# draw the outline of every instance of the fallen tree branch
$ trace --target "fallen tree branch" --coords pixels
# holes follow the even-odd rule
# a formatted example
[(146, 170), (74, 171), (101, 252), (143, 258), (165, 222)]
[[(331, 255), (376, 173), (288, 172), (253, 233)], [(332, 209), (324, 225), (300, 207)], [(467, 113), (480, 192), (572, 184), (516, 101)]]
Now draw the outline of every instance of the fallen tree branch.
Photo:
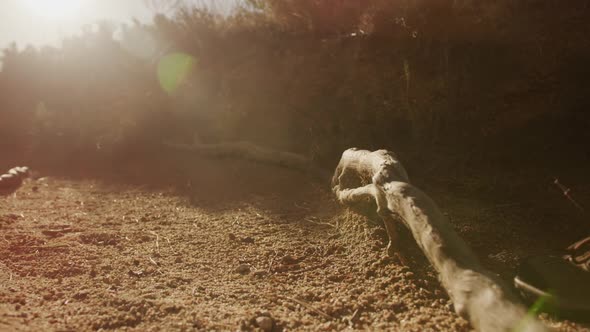
[(393, 153), (383, 150), (372, 152), (364, 150), (350, 149), (344, 152), (332, 179), (332, 189), (338, 199), (343, 205), (354, 206), (371, 202), (377, 204), (377, 212), (383, 221), (390, 239), (389, 247), (394, 246), (397, 235), (395, 228), (396, 221), (402, 221), (410, 230), (415, 240), (439, 275), (439, 279), (453, 301), (456, 313), (468, 320), (479, 331), (547, 331), (546, 327), (537, 320), (534, 316), (527, 314), (527, 310), (503, 283), (491, 272), (485, 269), (472, 251), (453, 229), (432, 199), (417, 188), (411, 185), (406, 172)]
[(292, 169), (307, 173), (320, 178), (328, 178), (328, 174), (323, 170), (316, 166), (312, 160), (302, 155), (290, 152), (280, 151), (262, 147), (246, 141), (241, 141), (237, 142), (230, 142), (211, 144), (205, 144), (199, 143), (190, 145), (167, 142), (163, 143), (165, 147), (179, 151), (184, 151), (199, 154), (205, 156), (217, 158), (238, 158)]

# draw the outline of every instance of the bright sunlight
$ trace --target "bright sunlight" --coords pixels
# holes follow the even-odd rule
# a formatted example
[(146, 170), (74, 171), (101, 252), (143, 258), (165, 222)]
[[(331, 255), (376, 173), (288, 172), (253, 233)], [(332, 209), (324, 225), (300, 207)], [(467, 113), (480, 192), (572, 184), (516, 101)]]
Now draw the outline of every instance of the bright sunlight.
[(51, 18), (61, 18), (59, 19), (69, 18), (75, 16), (79, 11), (82, 5), (83, 0), (24, 0), (28, 7), (37, 15), (46, 17)]

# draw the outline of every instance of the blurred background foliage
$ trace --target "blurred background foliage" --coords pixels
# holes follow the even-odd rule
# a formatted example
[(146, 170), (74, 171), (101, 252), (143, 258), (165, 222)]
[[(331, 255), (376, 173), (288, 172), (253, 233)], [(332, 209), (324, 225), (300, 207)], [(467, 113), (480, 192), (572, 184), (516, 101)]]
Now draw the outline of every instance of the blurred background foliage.
[(65, 39), (60, 47), (20, 47), (14, 44), (2, 51), (0, 79), (0, 150), (4, 156), (11, 155), (30, 162), (43, 162), (59, 166), (81, 160), (118, 160), (138, 154), (154, 154), (163, 140), (210, 143), (241, 140), (305, 154), (330, 167), (345, 148), (353, 147), (394, 149), (408, 154), (448, 147), (470, 158), (483, 160), (526, 152), (528, 160), (573, 151), (588, 157), (590, 89), (589, 1), (566, 2), (553, 0), (412, 0), (246, 0), (224, 15), (209, 6), (182, 6), (174, 2), (172, 15), (156, 15), (150, 25), (139, 22), (118, 27), (105, 21), (86, 26), (80, 34)]

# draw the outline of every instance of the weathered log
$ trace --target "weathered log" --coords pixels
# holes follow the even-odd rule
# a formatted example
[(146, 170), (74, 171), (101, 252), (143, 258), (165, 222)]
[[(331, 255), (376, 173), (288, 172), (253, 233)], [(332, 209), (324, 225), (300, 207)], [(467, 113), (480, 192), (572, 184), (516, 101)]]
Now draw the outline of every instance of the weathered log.
[(372, 151), (349, 149), (344, 152), (332, 179), (332, 188), (338, 199), (344, 205), (355, 206), (368, 200), (376, 202), (378, 215), (382, 218), (390, 239), (390, 248), (396, 239), (395, 223), (397, 219), (409, 228), (418, 245), (438, 273), (440, 281), (452, 300), (457, 314), (469, 320), (473, 327), (481, 331), (547, 331), (546, 327), (533, 316), (527, 313), (527, 309), (493, 273), (485, 269), (472, 251), (453, 229), (432, 199), (417, 188), (410, 184), (405, 170), (394, 154), (385, 150)]
[(166, 142), (164, 146), (171, 149), (189, 152), (209, 157), (220, 158), (234, 158), (243, 159), (296, 170), (322, 178), (328, 178), (329, 175), (323, 170), (317, 167), (312, 160), (302, 155), (290, 152), (287, 152), (261, 147), (249, 142), (243, 141), (237, 142), (228, 142), (212, 144), (206, 144), (198, 143), (189, 145)]

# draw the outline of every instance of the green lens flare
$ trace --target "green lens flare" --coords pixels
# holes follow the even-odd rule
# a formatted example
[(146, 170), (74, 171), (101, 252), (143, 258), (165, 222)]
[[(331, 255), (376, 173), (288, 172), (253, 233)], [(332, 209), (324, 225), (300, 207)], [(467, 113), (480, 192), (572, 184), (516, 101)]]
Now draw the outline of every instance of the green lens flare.
[(172, 94), (178, 89), (187, 78), (196, 64), (196, 59), (188, 54), (180, 53), (173, 53), (165, 56), (159, 61), (158, 68), (158, 77), (160, 85), (167, 93)]
[(545, 310), (552, 297), (551, 293), (540, 297), (533, 304), (529, 309), (528, 314), (531, 315), (537, 315), (543, 311), (544, 308)]
[(525, 318), (511, 331), (516, 332), (521, 332), (525, 330), (527, 325), (528, 321), (542, 312), (548, 310), (546, 309), (551, 309), (552, 304), (551, 302), (554, 297), (552, 294), (553, 292), (549, 290), (548, 294), (542, 296), (537, 299), (532, 305), (529, 309)]

